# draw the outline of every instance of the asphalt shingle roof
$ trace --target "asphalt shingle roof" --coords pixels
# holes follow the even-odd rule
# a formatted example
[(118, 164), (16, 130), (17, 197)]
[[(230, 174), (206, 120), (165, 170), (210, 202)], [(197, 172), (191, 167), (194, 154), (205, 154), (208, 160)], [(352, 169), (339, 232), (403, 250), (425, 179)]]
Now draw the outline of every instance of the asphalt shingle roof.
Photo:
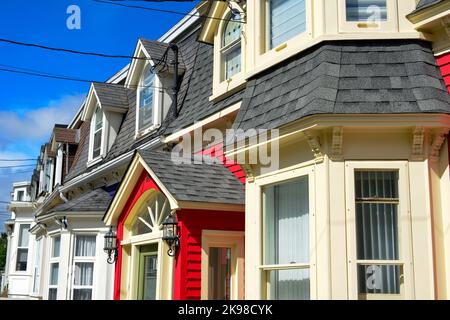
[(48, 211), (47, 215), (54, 212), (78, 212), (82, 213), (89, 212), (105, 212), (109, 205), (112, 199), (108, 192), (101, 188), (91, 191), (86, 193), (77, 198), (73, 199), (66, 203), (60, 204)]
[(138, 152), (175, 199), (181, 201), (187, 201), (207, 203), (238, 204), (245, 204), (245, 186), (220, 162), (213, 163), (213, 159), (205, 156), (206, 162), (201, 162), (201, 157), (193, 156), (193, 160), (200, 161), (200, 163), (179, 164), (171, 160), (171, 153), (145, 150), (139, 150)]
[(125, 112), (129, 109), (128, 92), (129, 90), (124, 87), (125, 86), (115, 84), (99, 83), (93, 83), (94, 88), (98, 98), (103, 108), (112, 108), (121, 111)]
[(428, 42), (415, 40), (348, 41), (326, 42), (309, 49), (286, 62), (256, 76), (248, 82), (242, 105), (233, 127), (243, 129), (269, 129), (278, 128), (289, 123), (314, 114), (388, 114), (411, 113), (450, 113), (450, 98), (434, 56)]

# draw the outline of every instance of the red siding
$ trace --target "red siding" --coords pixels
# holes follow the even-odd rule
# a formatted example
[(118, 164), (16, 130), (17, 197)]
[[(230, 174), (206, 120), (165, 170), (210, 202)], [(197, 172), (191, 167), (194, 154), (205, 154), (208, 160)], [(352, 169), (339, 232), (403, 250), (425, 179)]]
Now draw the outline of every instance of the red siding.
[(437, 62), (441, 70), (442, 74), (444, 78), (444, 81), (450, 93), (450, 53), (446, 53), (448, 54), (441, 55), (437, 57)]
[(244, 231), (245, 227), (245, 217), (243, 212), (231, 212), (200, 210), (180, 210), (177, 215), (180, 229), (180, 248), (178, 252), (175, 264), (174, 287), (174, 299), (179, 300), (199, 300), (201, 297), (201, 258), (202, 246), (201, 239), (203, 230), (216, 230), (239, 231)]
[[(136, 202), (145, 191), (152, 189), (160, 190), (159, 188), (145, 171), (144, 171), (139, 178), (133, 190), (130, 195), (126, 204), (123, 209), (122, 213), (118, 219), (117, 234), (118, 244), (120, 249), (120, 242), (123, 238), (123, 230), (124, 224), (129, 214), (134, 206)], [(118, 258), (115, 267), (114, 292), (114, 300), (120, 300), (121, 275), (122, 263), (122, 250), (118, 249)]]
[(244, 185), (246, 182), (245, 173), (239, 165), (233, 161), (228, 159), (224, 156), (223, 146), (222, 144), (218, 144), (218, 145), (202, 151), (201, 154), (209, 156), (214, 158), (218, 158), (231, 173), (233, 173)]

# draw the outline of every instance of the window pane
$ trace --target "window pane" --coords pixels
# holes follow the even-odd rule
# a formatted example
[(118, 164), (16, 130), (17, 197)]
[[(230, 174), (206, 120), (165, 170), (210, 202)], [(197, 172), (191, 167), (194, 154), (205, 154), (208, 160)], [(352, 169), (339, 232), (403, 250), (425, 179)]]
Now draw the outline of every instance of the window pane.
[(98, 106), (95, 113), (95, 131), (102, 129), (103, 118), (103, 114), (100, 108)]
[(237, 40), (241, 38), (241, 33), (242, 23), (238, 21), (242, 20), (241, 19), (241, 16), (232, 14), (230, 18), (230, 20), (225, 28), (223, 38), (223, 46), (226, 46)]
[(306, 7), (305, 0), (270, 0), (270, 8), (269, 12), (270, 16), (270, 47), (271, 49), (306, 31)]
[(98, 157), (100, 155), (101, 151), (101, 145), (102, 131), (100, 130), (94, 134), (94, 138), (93, 153), (93, 157), (94, 159)]
[(358, 288), (360, 294), (400, 294), (400, 277), (401, 273), (400, 266), (392, 265), (358, 265)]
[(304, 176), (297, 180), (266, 188), (264, 193), (265, 227), (266, 234), (265, 243), (265, 264), (274, 264), (309, 263), (309, 201), (308, 176)]
[(355, 191), (356, 199), (378, 198), (389, 199), (398, 199), (398, 171), (355, 171)]
[(208, 295), (210, 300), (230, 300), (231, 284), (231, 248), (209, 248), (209, 264)]
[(27, 269), (27, 264), (28, 250), (29, 249), (25, 248), (20, 249), (20, 247), (17, 251), (16, 272), (17, 271), (26, 271)]
[(294, 270), (277, 270), (269, 272), (269, 282), (270, 284), (269, 299), (276, 300), (310, 300), (310, 276), (309, 269), (296, 269)]
[(17, 196), (17, 201), (24, 201), (24, 191), (18, 191)]
[(28, 224), (21, 224), (20, 227), (19, 231), (19, 235), (18, 246), (21, 247), (28, 247), (29, 236), (29, 232), (28, 231), (30, 227), (30, 225)]
[(73, 292), (73, 300), (92, 300), (92, 289), (74, 289)]
[(387, 7), (386, 0), (346, 0), (346, 17), (347, 21), (364, 21), (368, 22), (373, 21), (387, 21)]
[(60, 255), (60, 246), (61, 240), (60, 236), (56, 236), (58, 237), (54, 237), (53, 240), (52, 257), (59, 257)]
[(157, 266), (157, 255), (148, 255), (144, 256), (143, 285), (143, 295), (142, 300), (156, 300), (156, 288)]
[(141, 89), (140, 95), (139, 118), (139, 130), (144, 129), (150, 126), (151, 126), (153, 119), (152, 120), (153, 98), (153, 88), (143, 88), (145, 89)]
[(37, 240), (36, 242), (35, 253), (34, 269), (33, 282), (33, 293), (38, 293), (39, 289), (40, 273), (40, 265), (41, 261), (40, 257), (41, 247), (41, 240)]
[(90, 262), (84, 262), (80, 263), (76, 262), (75, 265), (74, 285), (79, 286), (92, 286), (93, 284), (93, 277), (94, 263)]
[(241, 71), (241, 45), (239, 44), (231, 51), (225, 54), (225, 61), (226, 75), (226, 79), (229, 79), (233, 77), (233, 76)]
[(55, 288), (51, 288), (49, 289), (48, 300), (57, 300), (57, 289)]
[(82, 256), (95, 256), (96, 242), (96, 236), (76, 236), (76, 243), (75, 256), (81, 257)]
[(50, 269), (50, 280), (49, 285), (58, 285), (59, 269), (59, 263), (52, 263)]

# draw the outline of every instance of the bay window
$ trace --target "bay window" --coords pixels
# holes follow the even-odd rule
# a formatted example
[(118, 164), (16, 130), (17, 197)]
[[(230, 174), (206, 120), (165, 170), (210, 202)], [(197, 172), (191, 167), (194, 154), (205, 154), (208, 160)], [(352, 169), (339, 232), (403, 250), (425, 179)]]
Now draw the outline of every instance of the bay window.
[(267, 0), (267, 15), (268, 21), (267, 25), (268, 41), (268, 50), (272, 49), (305, 32), (307, 27), (306, 22), (306, 0)]
[(310, 270), (311, 266), (310, 255), (310, 211), (309, 176), (306, 175), (293, 180), (265, 187), (263, 191), (263, 256), (264, 266), (261, 267), (265, 274), (267, 289), (267, 298), (272, 299), (294, 300), (311, 298), (311, 280)]
[(94, 267), (96, 252), (96, 235), (77, 235), (75, 238), (75, 249), (73, 261), (73, 270), (74, 268), (73, 276), (72, 299), (75, 300), (92, 300), (93, 294), (93, 287)]
[(48, 288), (48, 300), (57, 300), (58, 287), (59, 271), (60, 248), (61, 240), (61, 236), (53, 236), (51, 239), (50, 263), (50, 270)]
[(21, 224), (19, 228), (18, 248), (17, 250), (16, 271), (27, 271), (28, 253), (29, 233), (28, 231), (31, 225), (27, 224)]
[(35, 259), (34, 263), (33, 282), (33, 294), (39, 294), (40, 279), (41, 269), (41, 243), (42, 239), (40, 239), (35, 241)]
[(222, 60), (223, 58), (224, 77), (225, 78), (221, 80), (226, 80), (230, 79), (235, 75), (241, 72), (242, 58), (242, 54), (241, 35), (242, 30), (241, 15), (232, 13), (224, 29), (222, 45), (221, 50)]

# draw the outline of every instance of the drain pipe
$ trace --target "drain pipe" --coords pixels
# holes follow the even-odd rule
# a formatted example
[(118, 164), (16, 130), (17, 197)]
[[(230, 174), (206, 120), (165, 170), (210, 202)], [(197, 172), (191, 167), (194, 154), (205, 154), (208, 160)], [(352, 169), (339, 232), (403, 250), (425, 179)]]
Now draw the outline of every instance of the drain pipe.
[(174, 74), (172, 91), (173, 103), (173, 117), (177, 119), (178, 113), (178, 106), (179, 76), (178, 72), (179, 62), (178, 56), (179, 52), (179, 49), (177, 45), (173, 43), (171, 43), (169, 47), (173, 51), (174, 55), (174, 59), (171, 62), (174, 68)]

